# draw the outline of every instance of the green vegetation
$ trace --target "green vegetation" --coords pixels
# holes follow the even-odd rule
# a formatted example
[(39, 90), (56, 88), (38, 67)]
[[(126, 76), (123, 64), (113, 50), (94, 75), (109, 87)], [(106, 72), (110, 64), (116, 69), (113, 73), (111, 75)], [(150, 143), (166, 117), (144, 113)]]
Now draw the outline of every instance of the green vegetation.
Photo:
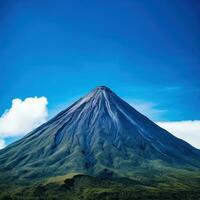
[(200, 173), (187, 173), (183, 174), (182, 172), (177, 174), (169, 173), (165, 178), (161, 176), (159, 180), (153, 179), (149, 174), (148, 182), (144, 179), (144, 181), (134, 180), (126, 178), (113, 178), (115, 177), (106, 178), (102, 176), (98, 177), (93, 177), (85, 175), (77, 174), (71, 174), (64, 176), (52, 177), (42, 181), (38, 182), (29, 183), (29, 185), (25, 184), (19, 184), (9, 183), (0, 185), (0, 199), (3, 200), (69, 200), (144, 200), (166, 200), (200, 200)]

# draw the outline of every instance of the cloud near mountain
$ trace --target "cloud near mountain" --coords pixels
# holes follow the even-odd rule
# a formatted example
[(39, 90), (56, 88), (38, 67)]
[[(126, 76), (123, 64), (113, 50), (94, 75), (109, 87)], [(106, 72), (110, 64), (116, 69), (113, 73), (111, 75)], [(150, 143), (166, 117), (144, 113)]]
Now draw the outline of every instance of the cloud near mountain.
[(141, 102), (134, 100), (130, 100), (129, 103), (132, 106), (140, 112), (154, 121), (156, 124), (165, 129), (177, 137), (182, 139), (186, 141), (195, 147), (199, 149), (200, 149), (200, 120), (195, 120), (175, 121), (167, 121), (161, 120), (166, 111), (158, 109), (154, 103), (149, 103)]
[(18, 99), (13, 99), (12, 102), (11, 108), (7, 110), (6, 109), (4, 113), (0, 118), (0, 148), (4, 147), (6, 142), (2, 139), (9, 137), (21, 136), (29, 132), (47, 120), (48, 114), (47, 106), (48, 102), (46, 97), (29, 97), (24, 100)]
[(177, 121), (161, 122), (157, 122), (157, 124), (161, 127), (165, 129), (177, 137), (182, 139), (186, 141), (195, 147), (199, 149), (200, 149), (200, 120), (195, 120), (193, 121), (190, 120), (186, 121)]

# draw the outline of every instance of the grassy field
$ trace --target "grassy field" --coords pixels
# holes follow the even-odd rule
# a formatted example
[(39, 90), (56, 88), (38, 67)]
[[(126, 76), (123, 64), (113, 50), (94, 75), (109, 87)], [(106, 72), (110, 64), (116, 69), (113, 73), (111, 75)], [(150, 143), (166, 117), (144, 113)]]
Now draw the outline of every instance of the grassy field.
[(126, 178), (100, 177), (95, 177), (79, 174), (70, 174), (63, 176), (52, 177), (38, 182), (34, 182), (27, 184), (6, 183), (0, 185), (0, 199), (3, 200), (51, 200), (144, 200), (166, 200), (196, 200), (200, 199), (200, 174), (195, 172), (189, 173), (178, 172), (169, 174), (165, 177), (161, 175), (159, 179), (156, 180), (152, 178), (148, 177), (148, 182), (144, 179), (139, 180), (135, 180)]

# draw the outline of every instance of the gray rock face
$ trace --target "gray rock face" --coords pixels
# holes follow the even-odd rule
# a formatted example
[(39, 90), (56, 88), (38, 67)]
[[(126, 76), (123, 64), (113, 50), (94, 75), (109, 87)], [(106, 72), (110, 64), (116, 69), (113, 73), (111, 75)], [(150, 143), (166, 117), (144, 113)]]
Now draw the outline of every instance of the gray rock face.
[(120, 98), (108, 88), (104, 86), (98, 87), (47, 122), (31, 132), (21, 139), (0, 151), (0, 172), (8, 172), (16, 177), (27, 178), (45, 177), (65, 174), (75, 172), (96, 175), (107, 169), (117, 174), (128, 176), (128, 174), (134, 173), (134, 170), (144, 168), (153, 169), (169, 167), (182, 168), (199, 169), (200, 165), (200, 151), (196, 149), (187, 143), (175, 137), (165, 130), (158, 126), (141, 114)]

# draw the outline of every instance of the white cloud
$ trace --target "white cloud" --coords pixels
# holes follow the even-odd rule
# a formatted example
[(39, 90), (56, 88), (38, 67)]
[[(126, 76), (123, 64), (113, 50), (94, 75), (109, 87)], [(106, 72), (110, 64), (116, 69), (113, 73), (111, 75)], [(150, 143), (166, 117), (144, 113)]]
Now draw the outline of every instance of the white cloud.
[(189, 143), (195, 147), (200, 149), (200, 120), (189, 121), (189, 120), (187, 121), (177, 121), (161, 122), (157, 122), (157, 124), (161, 127), (165, 129), (177, 137), (182, 139)]
[(4, 140), (2, 139), (0, 139), (0, 149), (3, 149), (6, 145)]
[[(38, 126), (46, 121), (48, 116), (47, 106), (48, 102), (46, 97), (29, 97), (24, 100), (24, 101), (20, 99), (13, 99), (11, 108), (5, 111), (3, 115), (0, 118), (0, 138), (13, 137), (17, 136), (21, 136), (29, 132)], [(2, 147), (4, 143), (1, 140), (1, 142)]]

